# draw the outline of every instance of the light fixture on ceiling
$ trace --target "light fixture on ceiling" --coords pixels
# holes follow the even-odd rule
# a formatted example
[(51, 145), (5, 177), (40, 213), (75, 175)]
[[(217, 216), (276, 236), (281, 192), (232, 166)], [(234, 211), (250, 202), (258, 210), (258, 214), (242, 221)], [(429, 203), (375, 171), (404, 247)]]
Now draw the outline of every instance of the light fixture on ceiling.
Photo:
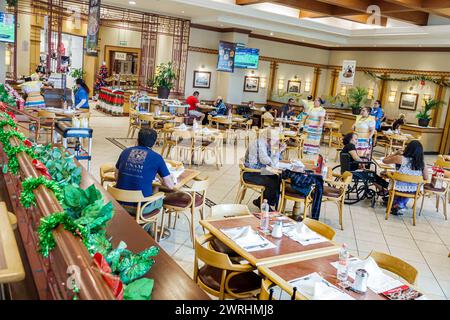
[(129, 1), (129, 4), (132, 5), (136, 5), (136, 2), (134, 1)]
[(183, 14), (186, 12), (184, 10), (180, 12)]
[(275, 34), (272, 32), (270, 32), (270, 36), (273, 36)]

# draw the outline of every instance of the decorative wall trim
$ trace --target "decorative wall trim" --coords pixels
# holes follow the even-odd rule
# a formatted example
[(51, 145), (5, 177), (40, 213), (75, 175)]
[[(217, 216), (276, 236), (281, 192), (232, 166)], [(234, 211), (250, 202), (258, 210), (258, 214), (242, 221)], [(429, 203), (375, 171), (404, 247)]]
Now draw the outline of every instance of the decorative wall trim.
[[(360, 72), (368, 71), (376, 73), (385, 74), (400, 74), (417, 75), (421, 75), (433, 77), (450, 77), (450, 71), (429, 71), (423, 70), (401, 69), (381, 68), (365, 67), (357, 66), (356, 71), (362, 71)], [(301, 61), (290, 60), (271, 57), (261, 56), (260, 59), (261, 61), (274, 62), (284, 64), (297, 65), (317, 68), (326, 69), (330, 69), (334, 71), (340, 71), (343, 66), (317, 64)], [(218, 55), (218, 50), (214, 49), (204, 48), (192, 46), (189, 46), (189, 51), (194, 52)]]

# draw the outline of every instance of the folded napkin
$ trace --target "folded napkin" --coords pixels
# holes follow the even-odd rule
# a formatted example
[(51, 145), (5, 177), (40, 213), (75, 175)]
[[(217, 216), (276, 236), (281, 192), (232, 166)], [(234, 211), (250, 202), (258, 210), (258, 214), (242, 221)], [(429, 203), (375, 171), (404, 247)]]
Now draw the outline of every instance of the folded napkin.
[(291, 285), (297, 287), (298, 291), (311, 299), (316, 300), (355, 300), (351, 296), (337, 288), (322, 277), (317, 273), (315, 272), (297, 280), (291, 281)]
[(181, 125), (177, 127), (177, 129), (182, 130), (186, 130), (187, 128), (187, 127), (184, 123), (182, 124)]
[(242, 248), (249, 252), (254, 251), (270, 249), (276, 247), (275, 245), (265, 238), (260, 235), (255, 231), (253, 230), (251, 226), (246, 226), (244, 227), (235, 228), (229, 229), (221, 229), (222, 232), (238, 244)]
[(277, 166), (280, 169), (290, 169), (292, 168), (292, 164), (291, 163), (279, 162)]
[(300, 222), (300, 223), (296, 224), (296, 226), (287, 232), (286, 235), (290, 237), (291, 239), (300, 243), (305, 246), (308, 245), (315, 244), (328, 241), (328, 240), (323, 237), (315, 232), (308, 228), (304, 223)]
[(361, 260), (351, 261), (349, 264), (349, 276), (355, 279), (356, 270), (361, 269), (365, 269), (368, 273), (367, 286), (372, 290), (377, 293), (383, 292), (402, 285), (403, 284), (401, 281), (397, 280), (386, 274), (383, 271), (377, 264), (373, 258), (369, 256), (367, 259)]

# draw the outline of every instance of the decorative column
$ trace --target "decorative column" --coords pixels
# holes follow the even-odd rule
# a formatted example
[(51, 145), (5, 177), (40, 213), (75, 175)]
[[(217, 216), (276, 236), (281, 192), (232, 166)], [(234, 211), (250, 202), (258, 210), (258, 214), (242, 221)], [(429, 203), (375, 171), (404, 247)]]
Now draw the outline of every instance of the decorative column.
[[(441, 114), (442, 107), (437, 109), (433, 109), (431, 113), (432, 120), (431, 121), (431, 126), (435, 127), (439, 127)], [(440, 85), (436, 87), (435, 98), (437, 101), (441, 101), (445, 96), (446, 87), (442, 85)], [(442, 82), (445, 82), (445, 77), (441, 77)]]
[(268, 101), (272, 100), (273, 95), (274, 93), (276, 82), (275, 80), (276, 78), (278, 68), (278, 64), (276, 61), (272, 61), (270, 67), (269, 83), (268, 84), (267, 96), (266, 100)]
[(314, 70), (314, 75), (313, 86), (311, 92), (311, 94), (315, 100), (317, 98), (319, 83), (321, 73), (321, 69), (319, 67), (315, 67)]
[(331, 74), (332, 78), (331, 81), (330, 92), (330, 96), (334, 96), (336, 95), (337, 83), (338, 83), (339, 71), (335, 69), (334, 69)]
[(380, 100), (382, 105), (384, 105), (384, 98), (386, 95), (387, 88), (387, 84), (388, 80), (384, 78), (388, 78), (391, 76), (389, 74), (385, 73), (382, 75), (385, 77), (381, 80), (380, 91), (378, 95), (378, 100)]

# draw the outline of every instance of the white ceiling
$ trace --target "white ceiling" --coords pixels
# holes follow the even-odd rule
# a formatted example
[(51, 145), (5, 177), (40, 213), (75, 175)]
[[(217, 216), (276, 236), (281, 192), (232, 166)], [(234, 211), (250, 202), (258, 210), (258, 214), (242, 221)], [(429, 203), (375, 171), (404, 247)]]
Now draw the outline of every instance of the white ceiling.
[(137, 5), (130, 5), (127, 0), (105, 0), (104, 3), (150, 12), (165, 14), (190, 19), (192, 23), (224, 28), (234, 27), (250, 30), (254, 33), (292, 40), (309, 42), (321, 45), (340, 47), (351, 46), (385, 46), (450, 47), (450, 19), (431, 16), (429, 20), (428, 26), (417, 26), (390, 19), (388, 21), (387, 27), (377, 27), (351, 22), (336, 18), (298, 19), (298, 10), (267, 4), (244, 6), (235, 5), (233, 0), (134, 0)]

